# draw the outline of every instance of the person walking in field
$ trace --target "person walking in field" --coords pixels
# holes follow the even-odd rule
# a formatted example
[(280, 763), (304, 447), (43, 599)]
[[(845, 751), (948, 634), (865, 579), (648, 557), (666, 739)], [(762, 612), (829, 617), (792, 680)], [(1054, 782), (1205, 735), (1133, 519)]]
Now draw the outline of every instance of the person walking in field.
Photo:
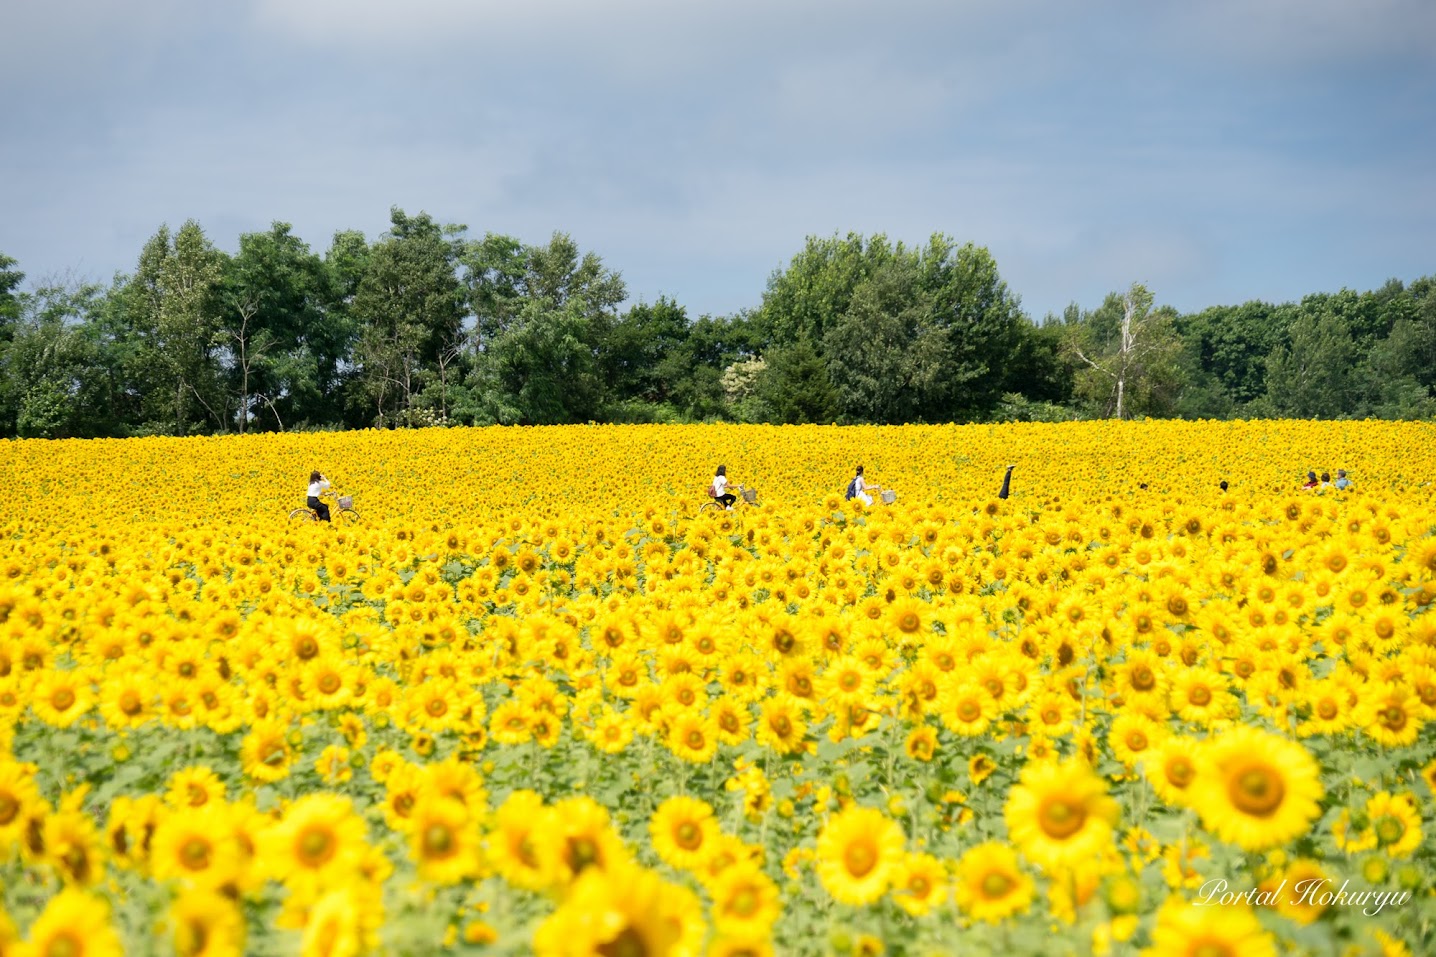
[(998, 498), (1004, 500), (1008, 499), (1010, 491), (1010, 482), (1012, 473), (1016, 464), (1008, 464), (1006, 469), (1000, 490), (998, 494)]
[(320, 500), (320, 496), (330, 487), (330, 483), (318, 470), (311, 472), (306, 501), (307, 506), (317, 514), (320, 521), (331, 522), (330, 510), (328, 506)]

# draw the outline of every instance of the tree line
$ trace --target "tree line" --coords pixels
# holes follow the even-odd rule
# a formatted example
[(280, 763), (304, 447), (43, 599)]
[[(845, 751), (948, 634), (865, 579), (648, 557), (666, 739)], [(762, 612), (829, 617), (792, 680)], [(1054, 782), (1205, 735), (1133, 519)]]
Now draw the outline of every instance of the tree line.
[(1141, 283), (1112, 293), (1098, 306), (1032, 320), (1006, 285), (988, 249), (938, 234), (919, 247), (865, 235), (811, 237), (786, 267), (773, 272), (757, 306), (727, 316), (693, 316), (671, 297), (631, 304), (621, 275), (561, 232), (539, 246), (494, 233), (471, 239), (466, 228), (394, 208), (388, 232), (371, 241), (357, 231), (339, 231), (321, 254), (282, 224), (241, 236), (234, 255), (218, 249), (197, 222), (161, 228), (143, 245), (134, 270), (105, 285), (54, 280), (26, 288), (18, 262), (0, 253), (0, 433), (8, 437), (85, 437), (447, 425), (710, 421), (883, 423), (1060, 420), (1096, 417), (1426, 418), (1436, 414), (1436, 275), (1365, 292), (1317, 293), (1293, 303), (1250, 302), (1184, 314), (1157, 303)]

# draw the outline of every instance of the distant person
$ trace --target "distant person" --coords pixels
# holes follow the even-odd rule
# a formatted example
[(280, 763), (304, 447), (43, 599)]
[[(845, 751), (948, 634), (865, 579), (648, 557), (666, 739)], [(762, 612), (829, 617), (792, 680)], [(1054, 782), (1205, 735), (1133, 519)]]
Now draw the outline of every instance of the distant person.
[(1228, 481), (1224, 479), (1219, 482), (1219, 486), (1222, 492), (1228, 492)]
[(321, 501), (319, 496), (329, 489), (331, 484), (319, 471), (315, 470), (311, 474), (307, 492), (306, 505), (317, 514), (320, 521), (331, 522), (330, 510), (327, 505)]
[(864, 475), (864, 468), (860, 463), (856, 468), (854, 478), (850, 481), (845, 494), (847, 500), (857, 499), (861, 501), (867, 506), (871, 506), (873, 502), (871, 495), (867, 494), (867, 487)]
[(1321, 483), (1320, 487), (1323, 488), (1331, 487), (1331, 480), (1329, 472), (1324, 471), (1320, 477)]
[(1307, 490), (1318, 488), (1318, 479), (1316, 473), (1310, 470), (1307, 474), (1307, 481), (1302, 485), (1302, 489)]
[(998, 498), (1004, 500), (1008, 499), (1010, 491), (1010, 479), (1015, 466), (1014, 464), (1008, 464), (1006, 468), (1004, 476), (1000, 490), (998, 494)]
[(728, 480), (726, 476), (726, 466), (719, 464), (710, 489), (710, 496), (720, 503), (727, 510), (731, 510), (736, 500), (736, 496), (727, 491)]
[(1332, 486), (1339, 490), (1346, 490), (1352, 487), (1352, 482), (1348, 479), (1345, 469), (1338, 469), (1336, 474), (1337, 476)]

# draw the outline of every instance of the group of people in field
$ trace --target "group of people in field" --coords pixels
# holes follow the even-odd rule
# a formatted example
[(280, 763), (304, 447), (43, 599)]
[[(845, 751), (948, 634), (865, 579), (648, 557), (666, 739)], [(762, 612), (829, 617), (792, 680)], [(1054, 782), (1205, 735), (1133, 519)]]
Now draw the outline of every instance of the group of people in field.
[(1352, 487), (1352, 483), (1348, 478), (1345, 469), (1337, 469), (1335, 481), (1333, 481), (1329, 472), (1323, 471), (1318, 479), (1316, 471), (1308, 471), (1305, 483), (1301, 486), (1303, 490), (1307, 490), (1333, 488), (1339, 490), (1346, 490)]
[[(856, 499), (863, 502), (867, 506), (871, 506), (874, 500), (871, 492), (882, 492), (882, 487), (868, 482), (863, 465), (859, 463), (855, 469), (855, 474), (848, 484), (845, 493), (845, 499), (849, 501)], [(736, 496), (727, 491), (729, 484), (725, 465), (719, 464), (708, 491), (709, 496), (723, 506), (726, 510), (731, 510), (736, 502)], [(998, 499), (1007, 499), (1010, 493), (1012, 473), (1016, 465), (1008, 464), (1006, 468), (998, 495)]]

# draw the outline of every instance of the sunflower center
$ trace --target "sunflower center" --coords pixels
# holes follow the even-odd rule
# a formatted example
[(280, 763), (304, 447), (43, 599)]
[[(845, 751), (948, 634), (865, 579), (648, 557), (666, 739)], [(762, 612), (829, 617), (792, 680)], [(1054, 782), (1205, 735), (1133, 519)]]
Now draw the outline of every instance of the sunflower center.
[(1207, 940), (1195, 942), (1189, 950), (1190, 957), (1234, 957), (1234, 950), (1224, 942)]
[(51, 939), (43, 953), (45, 957), (81, 957), (85, 951), (84, 945), (73, 932), (65, 931)]
[(210, 842), (197, 836), (188, 839), (180, 850), (180, 858), (183, 865), (190, 870), (203, 870), (209, 867), (212, 848)]
[(441, 698), (435, 698), (431, 699), (427, 704), (425, 710), (432, 717), (441, 717), (448, 712), (448, 703)]
[(569, 859), (572, 871), (577, 875), (588, 867), (598, 863), (600, 859), (600, 854), (597, 845), (590, 839), (585, 836), (568, 840)]
[(866, 876), (876, 867), (878, 859), (876, 849), (870, 841), (862, 840), (852, 843), (844, 852), (844, 866), (852, 876), (859, 878)]
[(1139, 730), (1134, 730), (1129, 733), (1126, 740), (1127, 747), (1133, 751), (1141, 751), (1147, 749), (1148, 745), (1148, 740), (1146, 734)]
[(1396, 706), (1390, 706), (1382, 711), (1382, 725), (1392, 731), (1401, 731), (1407, 725), (1407, 717), (1403, 708)]
[(318, 683), (318, 687), (321, 692), (325, 694), (332, 694), (338, 691), (342, 685), (342, 681), (339, 675), (331, 672), (323, 675)]
[(450, 828), (440, 823), (428, 825), (423, 834), (423, 850), (426, 857), (447, 857), (453, 853), (455, 846), (454, 836)]
[(981, 892), (984, 897), (990, 900), (996, 900), (1004, 897), (1014, 888), (1014, 882), (1007, 874), (994, 871), (985, 875), (981, 883)]
[(1212, 697), (1211, 692), (1204, 686), (1199, 685), (1191, 689), (1188, 696), (1190, 702), (1194, 705), (1201, 707), (1206, 705), (1211, 701)]
[(685, 740), (688, 747), (694, 750), (699, 750), (703, 748), (705, 744), (705, 738), (701, 731), (695, 729), (688, 732)]
[(1228, 794), (1233, 804), (1240, 812), (1261, 817), (1270, 816), (1279, 808), (1285, 798), (1285, 784), (1280, 775), (1271, 768), (1264, 766), (1250, 766), (1235, 773), (1229, 779)]
[(1324, 698), (1319, 703), (1317, 707), (1317, 713), (1321, 719), (1329, 721), (1333, 719), (1338, 715), (1339, 711), (1337, 703), (1333, 700), (1329, 698)]
[(685, 821), (676, 829), (675, 841), (683, 850), (693, 851), (700, 847), (703, 842), (702, 830), (694, 823)]
[(981, 707), (975, 702), (968, 700), (961, 703), (957, 710), (957, 715), (960, 720), (967, 722), (971, 722), (977, 720), (981, 715)]
[(848, 671), (841, 676), (840, 683), (844, 691), (852, 692), (861, 686), (862, 681), (861, 676), (854, 672)]
[(1166, 776), (1169, 782), (1180, 788), (1185, 788), (1190, 784), (1194, 776), (1194, 767), (1188, 758), (1179, 756), (1170, 760), (1165, 767)]
[(1134, 688), (1140, 691), (1144, 691), (1151, 690), (1155, 684), (1155, 677), (1152, 671), (1146, 665), (1139, 665), (1132, 670), (1131, 675), (1131, 683)]
[(335, 855), (335, 842), (333, 836), (323, 829), (312, 828), (303, 832), (297, 844), (297, 856), (304, 865), (310, 867), (319, 867), (326, 863)]
[(19, 801), (10, 793), (0, 792), (0, 826), (8, 825), (18, 815), (20, 808)]
[(75, 703), (76, 697), (73, 691), (66, 688), (62, 688), (54, 693), (51, 699), (51, 704), (54, 709), (58, 711), (65, 711)]
[(726, 909), (728, 913), (743, 917), (747, 917), (757, 912), (759, 905), (759, 897), (752, 888), (745, 886), (736, 892), (729, 901)]
[(1086, 809), (1081, 805), (1059, 797), (1047, 800), (1040, 809), (1038, 816), (1039, 825), (1048, 836), (1058, 840), (1067, 839), (1079, 831), (1085, 822)]
[(626, 928), (612, 940), (598, 946), (595, 950), (603, 957), (647, 957), (648, 949), (642, 937), (632, 926)]
[(1387, 815), (1379, 819), (1375, 825), (1375, 833), (1382, 847), (1396, 843), (1404, 836), (1406, 828), (1395, 816)]

